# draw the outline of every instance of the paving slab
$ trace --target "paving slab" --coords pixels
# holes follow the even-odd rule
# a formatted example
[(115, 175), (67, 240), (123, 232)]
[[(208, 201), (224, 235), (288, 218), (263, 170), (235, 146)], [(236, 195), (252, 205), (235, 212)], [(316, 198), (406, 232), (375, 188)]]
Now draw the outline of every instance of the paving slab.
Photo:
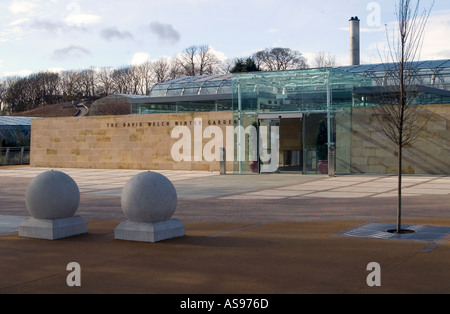
[[(87, 234), (55, 241), (21, 238), (15, 229), (28, 214), (24, 202), (25, 189), (33, 177), (45, 170), (40, 168), (0, 168), (0, 293), (112, 293), (187, 294), (275, 294), (328, 293), (337, 294), (372, 293), (450, 293), (450, 236), (398, 240), (349, 236), (342, 234), (372, 223), (390, 226), (395, 223), (396, 209), (396, 192), (380, 192), (386, 183), (396, 178), (377, 176), (307, 176), (288, 174), (234, 176), (221, 176), (216, 173), (165, 172), (173, 181), (179, 195), (179, 202), (174, 217), (186, 225), (186, 236), (157, 243), (142, 243), (114, 240), (114, 228), (126, 219), (120, 207), (121, 184), (141, 171), (64, 169), (79, 181), (81, 199), (77, 214), (87, 219), (89, 229)], [(446, 192), (446, 184), (450, 183), (450, 177), (437, 177), (405, 176), (414, 187), (405, 188), (403, 222), (408, 225), (434, 227), (445, 231), (450, 225), (450, 191)], [(69, 287), (65, 281), (69, 273), (65, 268), (72, 261), (81, 265), (82, 287)], [(366, 268), (372, 261), (381, 265), (381, 287), (369, 287), (365, 281), (369, 273)], [(417, 189), (416, 183), (430, 188)]]
[[(2, 255), (0, 293), (106, 293), (191, 294), (280, 294), (323, 293), (343, 294), (348, 293), (448, 293), (450, 288), (448, 273), (450, 246), (446, 243), (427, 253), (421, 251), (427, 243), (408, 241), (404, 242), (375, 239), (366, 239), (337, 236), (338, 232), (362, 222), (270, 223), (262, 224), (228, 223), (186, 223), (186, 236), (157, 243), (138, 243), (131, 241), (114, 240), (111, 232), (119, 221), (89, 221), (89, 234), (62, 240), (54, 241), (20, 238), (14, 235), (2, 236), (0, 243), (0, 251)], [(373, 261), (381, 265), (381, 287), (369, 287), (366, 283), (368, 272), (365, 267)], [(81, 287), (69, 287), (65, 281), (69, 273), (65, 268), (69, 262), (77, 262), (81, 269)]]
[(24, 216), (4, 215), (0, 215), (0, 234), (18, 233), (18, 226), (23, 222), (26, 217)]

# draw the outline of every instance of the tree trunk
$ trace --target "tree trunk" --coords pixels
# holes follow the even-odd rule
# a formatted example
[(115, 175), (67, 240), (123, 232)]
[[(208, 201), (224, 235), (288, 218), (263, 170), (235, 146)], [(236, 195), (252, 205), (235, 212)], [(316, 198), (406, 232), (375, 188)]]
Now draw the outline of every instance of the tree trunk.
[(398, 191), (397, 212), (397, 233), (401, 233), (401, 220), (402, 200), (402, 146), (403, 145), (399, 144), (398, 149)]

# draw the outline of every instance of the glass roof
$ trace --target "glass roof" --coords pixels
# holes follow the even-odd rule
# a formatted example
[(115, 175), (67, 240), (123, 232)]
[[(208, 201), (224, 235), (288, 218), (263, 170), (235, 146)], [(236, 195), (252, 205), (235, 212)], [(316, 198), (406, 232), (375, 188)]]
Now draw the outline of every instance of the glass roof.
[[(150, 97), (162, 97), (208, 95), (229, 94), (233, 93), (233, 85), (232, 81), (238, 80), (247, 82), (251, 85), (265, 86), (266, 90), (269, 86), (275, 87), (281, 83), (284, 88), (300, 87), (305, 88), (308, 86), (317, 89), (317, 86), (324, 86), (325, 73), (330, 73), (333, 79), (329, 83), (337, 85), (353, 84), (358, 81), (365, 85), (368, 83), (361, 76), (372, 79), (371, 85), (376, 85), (376, 82), (386, 77), (386, 74), (394, 70), (396, 65), (395, 63), (388, 63), (386, 64), (366, 64), (354, 66), (346, 66), (335, 68), (324, 68), (300, 70), (243, 73), (219, 75), (208, 75), (189, 77), (184, 77), (161, 83), (156, 84), (150, 93)], [(413, 62), (413, 69), (417, 78), (417, 84), (448, 90), (450, 90), (450, 60), (435, 60), (433, 61), (423, 61)], [(250, 80), (257, 79), (254, 85)], [(289, 82), (281, 82), (285, 80), (289, 80)]]
[[(450, 90), (450, 60), (433, 60), (431, 61), (418, 61), (410, 63), (411, 67), (410, 67), (414, 74), (415, 82), (417, 84), (441, 89)], [(339, 67), (339, 69), (352, 73), (358, 74), (370, 77), (374, 79), (374, 83), (378, 82), (382, 82), (383, 85), (389, 85), (389, 73), (396, 71), (397, 63), (387, 63), (385, 64), (367, 64), (352, 66), (347, 66)]]
[(327, 107), (328, 102), (334, 106), (348, 106), (352, 104), (352, 91), (354, 87), (368, 86), (372, 86), (372, 80), (368, 77), (363, 76), (332, 68), (319, 68), (312, 69), (266, 72), (242, 73), (233, 75), (233, 100), (235, 104), (241, 103), (243, 110), (258, 111), (300, 111), (323, 110)]
[[(339, 69), (353, 73), (360, 73), (384, 71), (391, 70), (395, 69), (396, 63), (388, 63), (384, 64), (368, 64), (349, 66), (345, 66), (339, 67)], [(429, 70), (434, 69), (439, 69), (450, 68), (450, 60), (434, 60), (432, 61), (417, 61), (412, 63), (414, 69), (427, 69)]]
[(370, 79), (341, 70), (332, 68), (316, 68), (314, 69), (290, 70), (286, 71), (258, 72), (233, 74), (233, 80), (240, 82), (245, 82), (250, 85), (257, 86), (289, 88), (311, 88), (315, 90), (320, 89), (326, 89), (329, 83), (332, 86), (351, 84), (369, 84), (371, 83)]
[(31, 117), (2, 116), (0, 116), (0, 141), (6, 141), (8, 146), (29, 146), (31, 127)]
[(0, 116), (0, 128), (14, 127), (19, 126), (30, 126), (31, 124), (31, 117), (24, 117), (6, 116)]
[(186, 96), (193, 95), (204, 95), (231, 94), (232, 92), (231, 74), (227, 74), (225, 75), (221, 75), (184, 77), (161, 83), (156, 84), (151, 91), (150, 97)]

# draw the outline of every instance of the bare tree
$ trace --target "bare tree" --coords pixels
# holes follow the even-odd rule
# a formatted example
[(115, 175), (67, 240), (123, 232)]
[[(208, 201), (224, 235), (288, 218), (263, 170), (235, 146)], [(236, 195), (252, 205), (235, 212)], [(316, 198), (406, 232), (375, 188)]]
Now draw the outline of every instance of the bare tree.
[(386, 58), (386, 77), (378, 84), (381, 85), (379, 94), (377, 98), (378, 106), (374, 107), (381, 127), (385, 134), (397, 147), (398, 161), (398, 193), (396, 233), (402, 232), (401, 225), (402, 203), (402, 164), (403, 156), (402, 152), (404, 147), (413, 143), (424, 128), (430, 117), (429, 111), (422, 106), (415, 104), (416, 99), (420, 91), (413, 62), (419, 60), (426, 25), (434, 2), (429, 9), (420, 10), (420, 0), (398, 0), (396, 7), (396, 13), (398, 28), (390, 37), (388, 33), (389, 51)]
[(82, 91), (84, 97), (90, 98), (94, 97), (96, 93), (95, 76), (95, 71), (92, 67), (87, 69), (83, 70), (79, 73), (80, 84)]
[(70, 71), (65, 71), (61, 73), (61, 77), (60, 84), (61, 85), (60, 90), (62, 92), (65, 101), (71, 101), (76, 100), (82, 96), (82, 87), (81, 83), (80, 72), (76, 70), (68, 70)]
[(217, 57), (214, 53), (211, 47), (206, 45), (200, 46), (191, 46), (185, 49), (181, 55), (179, 55), (177, 59), (180, 67), (183, 71), (185, 75), (189, 76), (206, 75), (210, 75), (214, 74), (218, 72), (220, 68), (220, 63)]
[(4, 103), (3, 101), (7, 90), (6, 85), (6, 81), (2, 79), (1, 81), (0, 79), (0, 115), (1, 115), (4, 109)]
[(5, 94), (4, 100), (7, 105), (7, 111), (10, 113), (14, 113), (28, 110), (32, 109), (32, 105), (35, 99), (34, 98), (35, 95), (33, 91), (31, 86), (30, 81), (27, 77), (11, 77), (7, 79), (8, 88)]
[(304, 69), (308, 67), (306, 59), (303, 56), (299, 51), (288, 49), (290, 48), (269, 48), (264, 50), (256, 52), (253, 56), (254, 61), (258, 67), (265, 71), (275, 71), (295, 69)]
[(187, 48), (183, 51), (183, 53), (178, 57), (178, 61), (180, 65), (180, 66), (184, 71), (186, 76), (194, 76), (197, 74), (196, 67), (196, 55), (198, 50), (198, 46), (191, 46)]
[(180, 64), (177, 59), (174, 59), (170, 61), (169, 78), (169, 80), (171, 80), (184, 76), (184, 73), (182, 68), (180, 65)]
[(142, 82), (141, 76), (138, 69), (139, 69), (138, 66), (134, 65), (129, 67), (128, 76), (128, 81), (130, 85), (130, 89), (128, 93), (136, 95), (139, 94), (139, 90), (141, 90)]
[(60, 98), (60, 93), (59, 89), (60, 79), (59, 74), (47, 71), (31, 74), (25, 77), (8, 77), (3, 83), (3, 88), (2, 99), (5, 112), (14, 113), (33, 109), (39, 106), (57, 103)]
[(232, 70), (236, 63), (239, 59), (237, 58), (231, 59), (229, 58), (224, 61), (223, 61), (221, 65), (221, 70), (219, 71), (223, 74), (228, 74)]
[(136, 73), (139, 76), (140, 82), (139, 94), (144, 95), (148, 95), (150, 92), (151, 88), (153, 84), (153, 72), (152, 65), (150, 61), (147, 61), (135, 67)]
[(314, 58), (312, 66), (315, 68), (331, 67), (333, 68), (338, 66), (338, 63), (336, 59), (336, 56), (329, 53), (328, 54), (324, 52), (319, 52)]
[(130, 66), (125, 66), (114, 70), (111, 75), (113, 81), (114, 89), (114, 93), (121, 94), (127, 94), (131, 93), (132, 87), (132, 79), (130, 79), (132, 75), (132, 67)]
[(41, 80), (42, 88), (41, 86), (44, 102), (47, 104), (55, 104), (60, 100), (59, 89), (60, 77), (58, 73), (50, 72), (43, 72), (45, 73), (41, 73)]
[(212, 50), (211, 46), (204, 45), (199, 47), (198, 57), (199, 69), (199, 75), (211, 75), (216, 73), (218, 69), (217, 69), (220, 63), (217, 57)]
[(97, 71), (97, 73), (96, 77), (98, 88), (98, 96), (102, 96), (105, 97), (113, 93), (114, 87), (114, 81), (112, 77), (113, 69), (111, 68), (102, 68)]
[(155, 77), (155, 79), (156, 83), (160, 83), (164, 82), (168, 80), (170, 76), (170, 70), (171, 66), (169, 60), (165, 58), (160, 59), (152, 62), (151, 65), (152, 70)]

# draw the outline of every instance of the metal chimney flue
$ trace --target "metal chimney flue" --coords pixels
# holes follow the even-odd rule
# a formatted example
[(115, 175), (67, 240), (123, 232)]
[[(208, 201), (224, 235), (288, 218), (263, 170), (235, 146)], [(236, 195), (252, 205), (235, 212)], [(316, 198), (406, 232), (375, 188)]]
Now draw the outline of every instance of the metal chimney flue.
[(350, 25), (350, 64), (353, 65), (360, 65), (360, 21), (358, 17), (351, 17), (350, 21), (349, 19)]

